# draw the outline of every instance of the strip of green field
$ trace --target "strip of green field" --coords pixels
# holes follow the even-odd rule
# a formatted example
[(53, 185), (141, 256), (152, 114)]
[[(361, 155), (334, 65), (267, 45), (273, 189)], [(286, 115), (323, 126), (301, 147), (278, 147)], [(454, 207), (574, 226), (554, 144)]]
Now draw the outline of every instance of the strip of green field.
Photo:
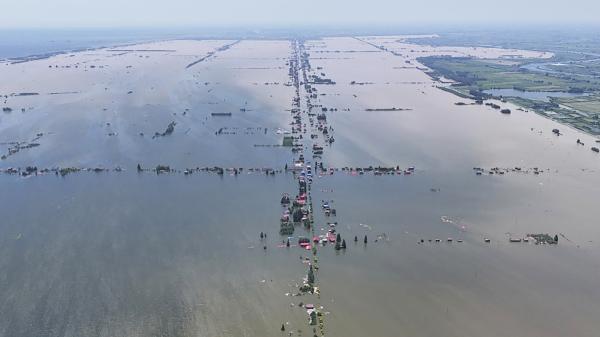
[(562, 105), (566, 106), (570, 108), (585, 112), (594, 113), (600, 113), (600, 95), (590, 95), (588, 96), (577, 97), (561, 98), (557, 98), (553, 100), (558, 103)]

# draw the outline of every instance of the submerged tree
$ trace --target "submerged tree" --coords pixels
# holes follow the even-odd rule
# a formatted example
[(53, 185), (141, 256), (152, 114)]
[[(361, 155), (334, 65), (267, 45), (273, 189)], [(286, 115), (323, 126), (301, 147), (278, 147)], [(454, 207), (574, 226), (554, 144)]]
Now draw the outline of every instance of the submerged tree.
[(300, 222), (303, 216), (303, 214), (302, 209), (298, 208), (297, 209), (296, 208), (292, 214), (293, 222)]
[(308, 282), (310, 285), (314, 284), (315, 279), (314, 278), (314, 273), (312, 265), (312, 263), (309, 267), (309, 269), (307, 277)]
[(345, 238), (342, 242), (341, 247), (341, 249), (346, 249), (346, 243)]

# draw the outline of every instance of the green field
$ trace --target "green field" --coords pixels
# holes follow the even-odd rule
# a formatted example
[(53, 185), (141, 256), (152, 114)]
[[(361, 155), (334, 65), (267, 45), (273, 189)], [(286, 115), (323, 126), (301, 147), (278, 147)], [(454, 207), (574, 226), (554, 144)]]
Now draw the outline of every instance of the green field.
[(520, 66), (532, 60), (522, 60), (506, 62), (505, 60), (481, 60), (470, 58), (455, 58), (444, 56), (442, 57), (430, 57), (420, 58), (419, 61), (431, 69), (429, 75), (436, 79), (443, 77), (454, 80), (457, 84), (441, 88), (460, 97), (481, 100), (493, 97), (482, 92), (491, 89), (512, 89), (529, 92), (567, 92), (588, 93), (588, 96), (561, 98), (551, 98), (549, 102), (519, 97), (501, 97), (515, 104), (544, 116), (576, 128), (592, 135), (600, 135), (600, 78), (594, 75), (593, 71), (587, 74), (586, 69), (596, 71), (595, 64), (588, 62), (589, 66), (578, 66), (571, 64), (564, 66), (566, 70), (573, 70), (568, 74), (552, 74), (524, 70)]
[(419, 61), (434, 71), (430, 74), (435, 77), (446, 77), (474, 90), (501, 89), (514, 89), (524, 91), (562, 91), (591, 92), (600, 91), (600, 79), (586, 76), (579, 76), (573, 75), (567, 76), (541, 73), (524, 70), (519, 67), (532, 60), (523, 60), (510, 64), (470, 58), (436, 57), (420, 57)]

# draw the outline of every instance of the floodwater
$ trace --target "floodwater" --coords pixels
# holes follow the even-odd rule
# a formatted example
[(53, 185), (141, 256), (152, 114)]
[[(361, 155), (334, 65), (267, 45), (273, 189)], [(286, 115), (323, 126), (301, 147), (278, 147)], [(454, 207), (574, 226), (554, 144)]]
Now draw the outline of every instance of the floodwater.
[[(305, 309), (297, 307), (300, 301), (324, 306), (326, 335), (340, 336), (597, 336), (600, 307), (600, 237), (598, 199), (600, 195), (600, 157), (589, 149), (596, 139), (506, 103), (511, 116), (481, 105), (454, 105), (465, 100), (438, 89), (416, 60), (418, 56), (452, 52), (482, 57), (541, 56), (539, 52), (425, 47), (403, 43), (403, 37), (337, 38), (304, 42), (313, 72), (336, 81), (336, 85), (320, 85), (313, 103), (338, 110), (326, 113), (336, 141), (324, 149), (323, 162), (327, 167), (415, 166), (415, 175), (353, 175), (343, 172), (315, 177), (312, 186), (316, 232), (325, 232), (327, 220), (318, 207), (320, 200), (334, 200), (339, 231), (349, 244), (347, 250), (337, 253), (331, 245), (318, 248), (320, 296), (289, 297), (307, 271), (299, 257), (308, 255), (297, 247), (279, 248), (280, 194), (295, 194), (298, 188), (292, 173), (268, 175), (246, 171), (238, 175), (136, 173), (137, 163), (145, 168), (163, 164), (178, 169), (203, 166), (281, 168), (295, 159), (289, 149), (277, 146), (290, 126), (294, 87), (289, 86), (288, 64), (292, 49), (289, 41), (242, 41), (225, 50), (218, 49), (235, 41), (172, 41), (67, 54), (25, 63), (0, 65), (2, 105), (13, 109), (0, 115), (0, 149), (6, 154), (10, 141), (28, 142), (41, 132), (37, 147), (23, 149), (1, 161), (0, 167), (122, 167), (124, 172), (80, 172), (61, 177), (53, 174), (25, 177), (0, 174), (0, 336), (282, 336), (281, 323), (295, 335), (312, 336)], [(507, 242), (509, 237), (523, 237), (528, 233), (562, 234), (557, 246)], [(172, 134), (153, 138), (173, 121), (177, 123)], [(489, 176), (489, 168), (522, 168)], [(212, 53), (211, 57), (188, 68), (186, 66)], [(473, 167), (485, 168), (485, 174), (476, 176)], [(265, 242), (258, 241), (261, 230), (269, 235)], [(230, 112), (232, 116), (211, 116), (216, 112)], [(366, 111), (396, 107), (408, 110)], [(366, 246), (361, 242), (364, 234), (371, 238)], [(552, 135), (553, 128), (560, 128), (562, 136)], [(372, 241), (384, 232), (387, 240)], [(11, 93), (39, 93), (20, 97)], [(299, 227), (294, 236), (305, 234)]]

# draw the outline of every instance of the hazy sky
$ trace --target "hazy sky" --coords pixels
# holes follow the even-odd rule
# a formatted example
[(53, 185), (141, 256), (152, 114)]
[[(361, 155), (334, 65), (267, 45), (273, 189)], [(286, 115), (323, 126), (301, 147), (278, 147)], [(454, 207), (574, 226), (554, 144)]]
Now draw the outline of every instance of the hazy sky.
[(542, 23), (600, 23), (600, 0), (500, 0), (496, 1), (478, 0), (304, 0), (297, 1), (279, 0), (69, 0), (0, 0), (0, 27), (101, 27), (138, 26), (196, 26), (219, 25), (261, 25), (364, 24), (372, 23), (402, 25), (417, 23), (523, 23), (527, 22)]

